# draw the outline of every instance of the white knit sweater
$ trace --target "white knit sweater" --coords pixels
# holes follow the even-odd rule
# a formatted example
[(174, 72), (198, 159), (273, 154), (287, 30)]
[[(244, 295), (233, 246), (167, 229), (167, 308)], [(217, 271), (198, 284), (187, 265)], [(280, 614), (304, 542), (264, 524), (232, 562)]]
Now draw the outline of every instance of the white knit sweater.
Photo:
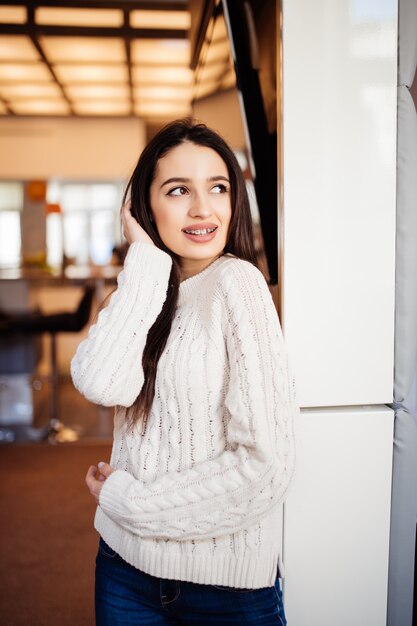
[(116, 406), (113, 448), (110, 463), (115, 470), (102, 486), (94, 525), (105, 541), (125, 560), (142, 571), (158, 577), (240, 588), (259, 588), (274, 585), (278, 565), (283, 576), (282, 549), (282, 506), (292, 477), (294, 465), (293, 420), (299, 410), (294, 385), (277, 313), (263, 275), (250, 263), (226, 253), (198, 274), (181, 282), (178, 304), (166, 347), (158, 363), (154, 400), (143, 437), (139, 422), (131, 433), (126, 427), (128, 410), (143, 387), (142, 355), (148, 333), (165, 301), (172, 260), (168, 254), (149, 244), (136, 242), (130, 246), (117, 289), (73, 357), (71, 368), (74, 385), (87, 399), (105, 406)]

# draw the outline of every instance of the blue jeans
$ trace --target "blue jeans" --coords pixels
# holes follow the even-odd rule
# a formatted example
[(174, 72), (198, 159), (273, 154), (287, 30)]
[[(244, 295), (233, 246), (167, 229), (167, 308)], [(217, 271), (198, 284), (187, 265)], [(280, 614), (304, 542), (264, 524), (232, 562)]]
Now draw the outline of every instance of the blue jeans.
[(158, 578), (147, 574), (135, 568), (126, 562), (100, 538), (96, 564), (95, 600), (97, 626), (146, 625), (164, 626), (171, 625), (203, 626), (213, 624), (224, 626), (228, 624), (250, 624), (268, 626), (286, 626), (286, 621), (282, 600), (282, 595), (278, 576), (274, 586), (250, 590)]

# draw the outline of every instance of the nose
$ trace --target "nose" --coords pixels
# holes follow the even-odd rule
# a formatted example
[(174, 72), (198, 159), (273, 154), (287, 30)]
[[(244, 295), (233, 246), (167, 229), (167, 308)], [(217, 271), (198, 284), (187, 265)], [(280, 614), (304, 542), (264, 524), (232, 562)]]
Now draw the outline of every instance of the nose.
[(200, 217), (205, 218), (209, 217), (212, 213), (211, 205), (210, 204), (210, 200), (207, 193), (196, 190), (193, 195), (193, 199), (189, 211), (190, 217)]

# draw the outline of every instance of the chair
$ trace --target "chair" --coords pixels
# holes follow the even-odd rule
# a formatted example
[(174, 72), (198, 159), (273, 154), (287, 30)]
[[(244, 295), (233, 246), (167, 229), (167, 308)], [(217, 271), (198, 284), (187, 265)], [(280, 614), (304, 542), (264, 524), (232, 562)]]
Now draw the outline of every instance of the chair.
[(94, 287), (87, 287), (75, 311), (47, 314), (38, 311), (30, 314), (2, 315), (0, 319), (0, 338), (2, 334), (21, 336), (34, 336), (46, 333), (50, 335), (50, 367), (51, 375), (50, 414), (48, 424), (39, 429), (29, 426), (10, 426), (1, 429), (1, 439), (6, 442), (27, 440), (34, 441), (42, 441), (48, 439), (51, 443), (75, 441), (78, 439), (78, 434), (75, 430), (65, 427), (59, 418), (59, 378), (57, 358), (57, 334), (61, 332), (78, 332), (82, 330), (89, 320), (94, 293)]

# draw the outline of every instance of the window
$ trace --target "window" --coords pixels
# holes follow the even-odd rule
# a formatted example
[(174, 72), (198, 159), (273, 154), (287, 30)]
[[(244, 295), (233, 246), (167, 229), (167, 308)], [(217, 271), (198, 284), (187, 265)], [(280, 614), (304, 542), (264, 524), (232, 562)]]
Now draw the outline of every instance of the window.
[(60, 264), (63, 252), (68, 260), (77, 264), (86, 264), (91, 262), (98, 265), (104, 265), (110, 261), (112, 254), (113, 246), (121, 244), (120, 216), (119, 212), (123, 193), (123, 184), (119, 182), (103, 183), (85, 183), (52, 181), (48, 185), (47, 197), (48, 203), (58, 203), (61, 208), (61, 214), (51, 213), (47, 219), (47, 231), (48, 263), (55, 266)]
[(20, 213), (23, 207), (23, 183), (19, 182), (10, 182), (2, 181), (0, 184), (0, 267), (17, 267), (20, 265), (21, 249), (21, 234)]
[[(61, 266), (64, 252), (68, 261), (77, 264), (90, 264), (104, 265), (111, 260), (113, 246), (121, 244), (120, 208), (124, 186), (123, 182), (89, 183), (50, 181), (47, 186), (47, 204), (58, 204), (62, 211), (47, 213), (46, 222), (47, 264), (53, 267)], [(17, 267), (21, 264), (22, 242), (21, 215), (24, 205), (24, 181), (0, 181), (0, 268)]]

